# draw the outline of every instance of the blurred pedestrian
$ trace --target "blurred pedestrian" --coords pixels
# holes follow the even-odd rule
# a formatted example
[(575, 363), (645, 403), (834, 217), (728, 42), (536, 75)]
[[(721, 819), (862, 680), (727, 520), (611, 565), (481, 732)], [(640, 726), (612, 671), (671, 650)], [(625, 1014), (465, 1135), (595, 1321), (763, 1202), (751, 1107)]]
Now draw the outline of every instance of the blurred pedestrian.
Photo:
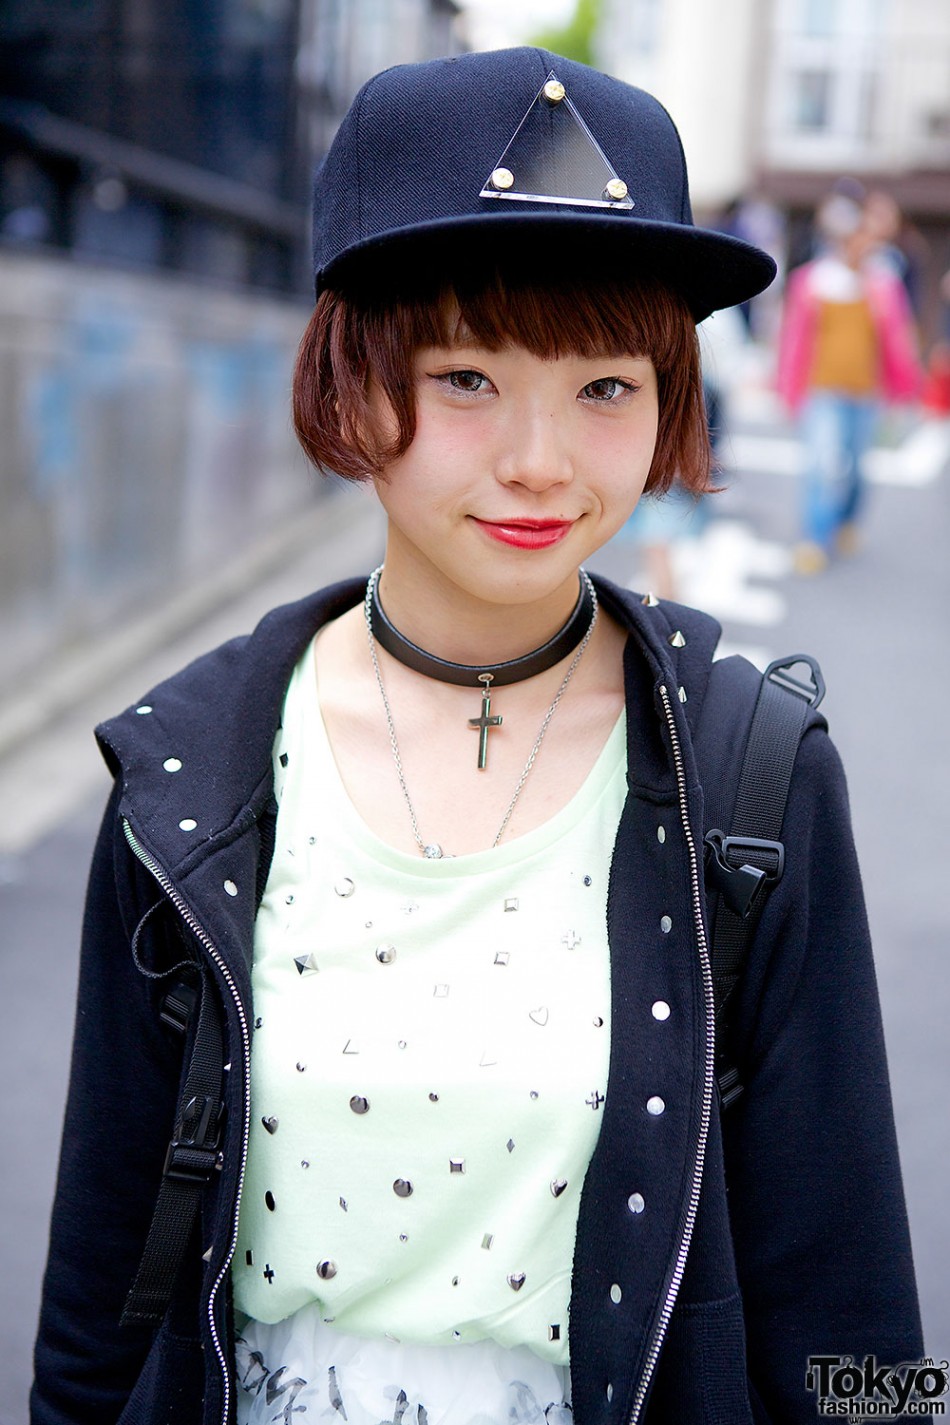
[(776, 204), (762, 195), (753, 192), (741, 195), (728, 204), (713, 224), (717, 229), (749, 243), (769, 253), (778, 266), (779, 282), (734, 309), (746, 326), (748, 335), (757, 340), (769, 340), (774, 333), (778, 295), (787, 252), (787, 235), (785, 218)]
[[(684, 600), (684, 593), (677, 574), (677, 550), (700, 537), (708, 525), (709, 515), (706, 499), (678, 482), (667, 491), (643, 496), (619, 533), (616, 541), (635, 550), (643, 566), (635, 572), (645, 580), (645, 586), (660, 598)], [(729, 426), (730, 395), (743, 373), (749, 341), (747, 323), (739, 308), (724, 308), (698, 325), (702, 366), (703, 394), (712, 450), (718, 461), (722, 455)]]
[(929, 353), (923, 397), (923, 405), (927, 412), (940, 418), (950, 416), (950, 269), (940, 279), (938, 291), (939, 307), (937, 325), (937, 336)]
[(865, 492), (864, 457), (874, 437), (880, 403), (909, 400), (919, 393), (921, 376), (911, 312), (904, 285), (890, 263), (879, 259), (877, 231), (868, 228), (861, 203), (841, 193), (833, 193), (818, 209), (815, 225), (824, 248), (817, 257), (794, 271), (788, 281), (778, 352), (778, 389), (796, 419), (804, 446), (805, 469), (801, 541), (795, 551), (796, 568), (806, 574), (822, 571), (832, 554), (855, 552)]
[(921, 315), (921, 296), (924, 276), (930, 256), (928, 243), (917, 227), (909, 222), (893, 195), (884, 189), (870, 189), (863, 202), (864, 221), (871, 243), (868, 261), (872, 264), (880, 263), (898, 277), (904, 286), (915, 321), (919, 322)]

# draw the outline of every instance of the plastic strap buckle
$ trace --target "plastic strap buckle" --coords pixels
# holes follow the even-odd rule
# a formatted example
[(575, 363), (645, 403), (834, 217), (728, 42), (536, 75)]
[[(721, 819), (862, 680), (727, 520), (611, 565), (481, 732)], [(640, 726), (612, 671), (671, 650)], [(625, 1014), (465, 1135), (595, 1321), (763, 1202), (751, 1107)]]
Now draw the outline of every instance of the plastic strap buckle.
[[(786, 691), (805, 700), (813, 708), (817, 708), (825, 696), (826, 686), (819, 664), (811, 655), (799, 653), (775, 660), (766, 667), (764, 677)], [(791, 670), (802, 664), (806, 665), (811, 675), (806, 682), (792, 675)]]
[(718, 1083), (721, 1105), (724, 1109), (729, 1107), (743, 1092), (743, 1086), (740, 1080), (739, 1070), (733, 1066), (718, 1077)]
[(195, 986), (187, 983), (181, 982), (168, 992), (164, 998), (159, 1013), (160, 1021), (177, 1032), (182, 1033), (186, 1032), (198, 998), (198, 992)]
[[(765, 888), (779, 882), (784, 874), (785, 850), (783, 842), (743, 836), (726, 836), (720, 829), (713, 829), (704, 837), (706, 882), (721, 894), (728, 908), (743, 919), (750, 914)], [(758, 866), (755, 861), (765, 863)]]
[(163, 1172), (166, 1178), (207, 1185), (218, 1165), (218, 1151), (220, 1139), (220, 1121), (222, 1104), (208, 1094), (192, 1097), (185, 1107), (167, 1151)]

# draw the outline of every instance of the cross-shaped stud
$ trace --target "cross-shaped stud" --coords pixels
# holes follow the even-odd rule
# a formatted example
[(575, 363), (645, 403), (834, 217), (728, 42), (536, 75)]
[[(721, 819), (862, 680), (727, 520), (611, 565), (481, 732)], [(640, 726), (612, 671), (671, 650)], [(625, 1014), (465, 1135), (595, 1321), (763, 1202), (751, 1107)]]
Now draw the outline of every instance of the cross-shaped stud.
[(265, 1267), (263, 1273), (269, 1284), (272, 1283), (275, 1273), (268, 1263)]
[(600, 1104), (604, 1102), (604, 1096), (600, 1094), (598, 1090), (594, 1090), (589, 1098), (584, 1102), (595, 1111), (599, 1108)]
[(581, 937), (577, 934), (575, 930), (571, 929), (566, 934), (561, 937), (561, 940), (569, 950), (575, 949), (581, 942)]

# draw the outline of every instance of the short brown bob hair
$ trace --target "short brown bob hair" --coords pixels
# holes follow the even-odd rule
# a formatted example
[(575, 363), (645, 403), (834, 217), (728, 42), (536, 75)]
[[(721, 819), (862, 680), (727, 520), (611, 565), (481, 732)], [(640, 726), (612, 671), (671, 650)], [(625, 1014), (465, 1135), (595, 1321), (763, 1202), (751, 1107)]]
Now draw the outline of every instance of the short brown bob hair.
[[(646, 279), (621, 280), (611, 276), (592, 281), (496, 268), (467, 279), (460, 278), (400, 292), (321, 293), (299, 349), (293, 381), (293, 423), (304, 451), (316, 467), (356, 481), (385, 476), (387, 466), (407, 451), (415, 434), (414, 356), (421, 348), (456, 344), (460, 338), (493, 351), (519, 345), (544, 361), (562, 356), (643, 356), (652, 360), (658, 379), (659, 417), (657, 441), (645, 490), (661, 494), (676, 480), (695, 495), (712, 489), (712, 465), (695, 324), (684, 301), (665, 285)], [(372, 418), (368, 394), (374, 382), (392, 406), (394, 431), (380, 432)]]

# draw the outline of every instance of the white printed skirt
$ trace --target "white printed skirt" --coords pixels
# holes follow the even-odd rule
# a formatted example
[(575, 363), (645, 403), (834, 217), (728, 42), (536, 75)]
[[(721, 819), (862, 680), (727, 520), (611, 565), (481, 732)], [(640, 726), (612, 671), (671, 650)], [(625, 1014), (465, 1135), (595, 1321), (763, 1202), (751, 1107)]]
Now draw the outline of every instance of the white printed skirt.
[(345, 1422), (349, 1425), (573, 1425), (568, 1368), (544, 1361), (526, 1347), (504, 1348), (491, 1341), (450, 1346), (413, 1344), (384, 1339), (366, 1339), (334, 1331), (322, 1321), (316, 1303), (273, 1326), (249, 1320), (236, 1337), (237, 1425), (314, 1425), (318, 1422)]

